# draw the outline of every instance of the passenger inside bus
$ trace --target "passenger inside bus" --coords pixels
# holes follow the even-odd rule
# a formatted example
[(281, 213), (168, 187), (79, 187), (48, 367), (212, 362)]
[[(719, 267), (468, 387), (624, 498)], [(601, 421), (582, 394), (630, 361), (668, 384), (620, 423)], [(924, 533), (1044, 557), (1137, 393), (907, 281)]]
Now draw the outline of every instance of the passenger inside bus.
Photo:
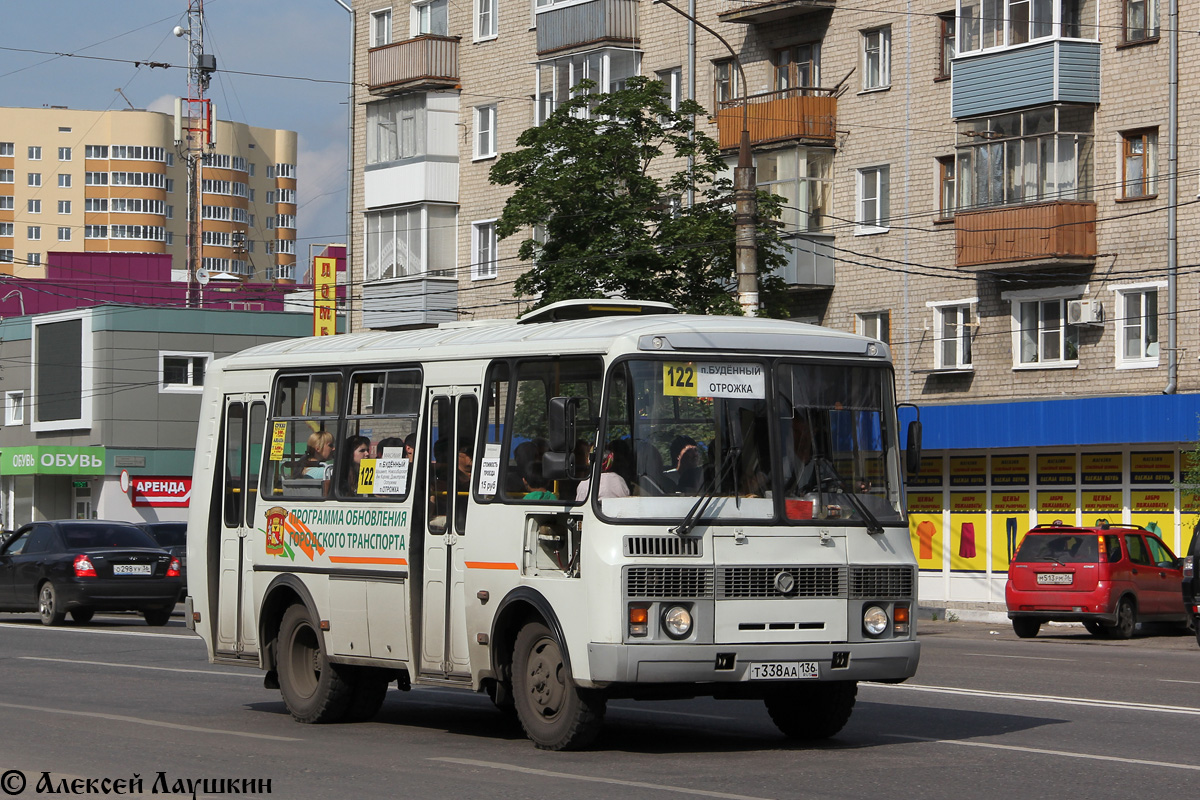
[(558, 496), (551, 488), (551, 482), (544, 477), (541, 465), (532, 463), (527, 469), (523, 479), (527, 492), (523, 498), (527, 500), (547, 500), (558, 501)]
[[(599, 499), (610, 498), (629, 497), (631, 493), (628, 484), (624, 478), (614, 470), (615, 458), (611, 445), (603, 456), (598, 494)], [(581, 502), (587, 499), (591, 481), (589, 477), (581, 481), (576, 490), (576, 500)]]
[(334, 451), (333, 434), (327, 430), (314, 431), (308, 438), (306, 451), (303, 457), (292, 465), (292, 478), (307, 478), (319, 480), (326, 479), (327, 469), (331, 465)]
[(362, 459), (368, 457), (370, 453), (370, 441), (367, 437), (355, 435), (347, 438), (345, 446), (348, 455), (344, 464), (342, 477), (339, 486), (340, 493), (344, 495), (353, 495), (358, 493), (360, 467)]

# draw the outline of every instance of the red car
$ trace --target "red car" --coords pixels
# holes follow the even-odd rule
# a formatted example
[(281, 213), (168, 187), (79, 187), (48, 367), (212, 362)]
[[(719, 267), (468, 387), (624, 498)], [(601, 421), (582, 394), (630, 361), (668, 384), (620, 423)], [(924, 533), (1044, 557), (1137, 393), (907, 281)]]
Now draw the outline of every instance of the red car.
[(1005, 594), (1008, 614), (1016, 634), (1023, 639), (1036, 636), (1042, 623), (1050, 621), (1080, 621), (1094, 637), (1131, 638), (1139, 621), (1188, 622), (1181, 600), (1182, 563), (1157, 536), (1137, 526), (1081, 527), (1056, 525), (1035, 527), (1025, 535), (1010, 565)]

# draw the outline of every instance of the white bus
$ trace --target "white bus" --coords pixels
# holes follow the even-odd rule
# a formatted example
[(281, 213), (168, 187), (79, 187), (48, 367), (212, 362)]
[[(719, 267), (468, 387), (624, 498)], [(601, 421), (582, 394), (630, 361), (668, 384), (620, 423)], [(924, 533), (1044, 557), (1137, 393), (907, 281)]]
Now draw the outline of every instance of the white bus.
[(902, 460), (889, 350), (877, 340), (788, 321), (683, 315), (656, 303), (568, 301), (510, 320), (444, 324), (435, 329), (292, 340), (259, 346), (214, 363), (206, 376), (188, 528), (189, 622), (204, 639), (210, 661), (258, 666), (299, 722), (366, 720), (377, 711), (390, 684), (452, 686), (486, 692), (542, 749), (582, 748), (596, 736), (609, 698), (659, 699), (701, 696), (760, 699), (783, 734), (799, 738), (832, 737), (849, 719), (860, 680), (899, 682), (915, 674), (920, 653), (913, 626), (917, 573), (902, 500), (902, 470), (919, 452), (919, 429)]

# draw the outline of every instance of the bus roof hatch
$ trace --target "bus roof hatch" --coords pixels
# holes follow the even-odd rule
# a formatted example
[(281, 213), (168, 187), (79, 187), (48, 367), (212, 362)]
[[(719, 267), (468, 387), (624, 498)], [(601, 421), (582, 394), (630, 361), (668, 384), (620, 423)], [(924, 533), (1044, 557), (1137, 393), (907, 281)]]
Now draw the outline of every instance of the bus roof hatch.
[(615, 299), (574, 299), (556, 302), (525, 314), (518, 319), (519, 324), (539, 323), (586, 319), (610, 316), (634, 316), (658, 314), (676, 314), (680, 312), (672, 305), (664, 302)]

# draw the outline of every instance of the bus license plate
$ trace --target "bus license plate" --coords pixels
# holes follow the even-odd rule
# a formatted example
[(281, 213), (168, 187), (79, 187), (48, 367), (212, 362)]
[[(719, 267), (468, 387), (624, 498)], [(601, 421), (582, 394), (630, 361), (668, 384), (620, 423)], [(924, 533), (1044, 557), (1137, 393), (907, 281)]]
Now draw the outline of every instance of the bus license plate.
[(1073, 575), (1069, 573), (1037, 573), (1036, 580), (1037, 584), (1066, 585), (1071, 585), (1073, 582)]
[(819, 679), (818, 662), (768, 662), (750, 663), (749, 668), (749, 675), (751, 680), (780, 680)]
[(113, 569), (113, 575), (152, 575), (152, 565), (146, 564), (114, 564)]

